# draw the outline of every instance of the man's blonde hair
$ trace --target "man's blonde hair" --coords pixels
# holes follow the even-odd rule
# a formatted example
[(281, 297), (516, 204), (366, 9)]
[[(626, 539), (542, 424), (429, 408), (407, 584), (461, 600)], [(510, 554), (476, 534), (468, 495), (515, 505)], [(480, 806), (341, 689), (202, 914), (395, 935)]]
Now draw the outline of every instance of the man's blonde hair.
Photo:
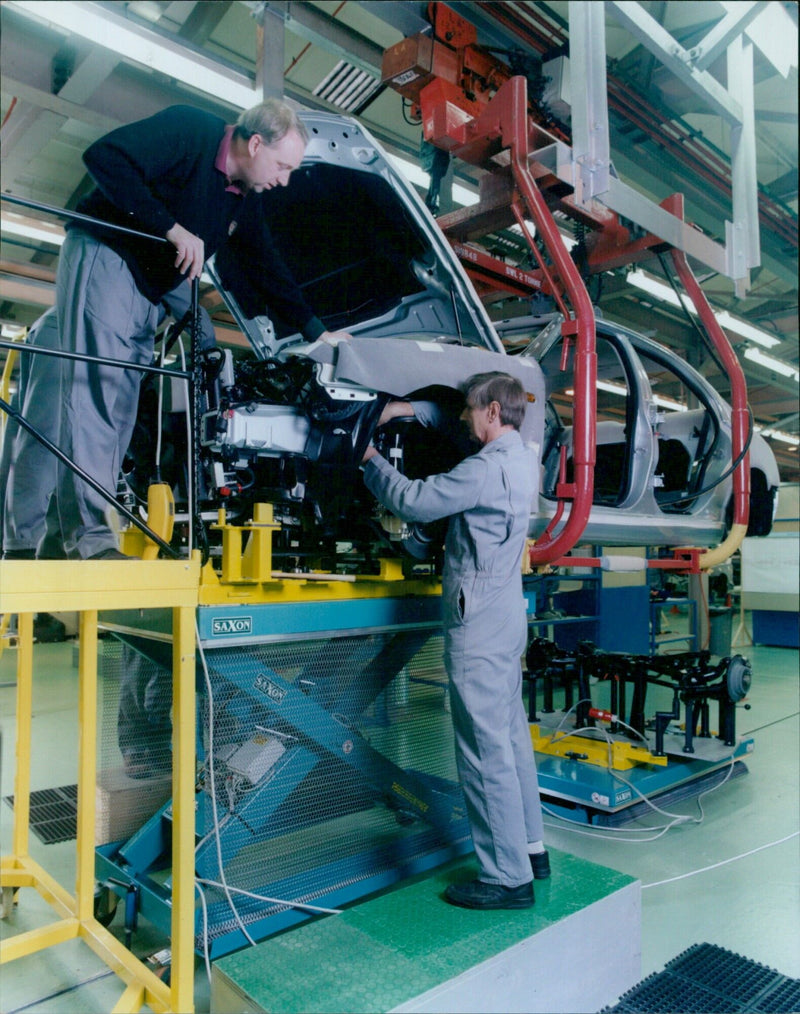
[(270, 98), (243, 112), (238, 118), (233, 135), (248, 140), (255, 134), (261, 135), (267, 145), (277, 143), (291, 131), (295, 131), (306, 144), (309, 139), (308, 130), (297, 115), (294, 109), (282, 100)]

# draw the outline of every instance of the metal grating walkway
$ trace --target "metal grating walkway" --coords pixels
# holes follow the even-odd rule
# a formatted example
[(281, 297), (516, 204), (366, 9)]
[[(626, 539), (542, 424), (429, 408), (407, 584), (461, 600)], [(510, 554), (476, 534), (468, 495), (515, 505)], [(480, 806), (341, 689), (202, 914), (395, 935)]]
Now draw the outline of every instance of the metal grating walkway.
[[(75, 839), (77, 831), (77, 784), (35, 791), (30, 792), (30, 829), (43, 844), (52, 844)], [(5, 796), (5, 801), (13, 810), (14, 802), (14, 795)]]
[(694, 945), (665, 966), (664, 971), (650, 976), (621, 997), (617, 1005), (607, 1010), (609, 1014), (717, 1014), (722, 1011), (738, 1014), (795, 1014), (800, 1008), (800, 980), (789, 978), (761, 964), (712, 944), (704, 943)]

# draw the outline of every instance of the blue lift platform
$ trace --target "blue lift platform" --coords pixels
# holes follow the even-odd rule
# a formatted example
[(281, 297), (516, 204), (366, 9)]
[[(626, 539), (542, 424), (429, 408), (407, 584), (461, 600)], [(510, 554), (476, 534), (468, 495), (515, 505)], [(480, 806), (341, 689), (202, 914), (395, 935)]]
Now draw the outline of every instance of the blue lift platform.
[[(214, 959), (470, 853), (471, 840), (455, 766), (442, 653), (439, 586), (432, 580), (402, 581), (386, 573), (380, 582), (280, 582), (269, 602), (217, 590), (198, 610), (198, 710), (195, 868), (198, 888), (195, 930), (196, 950)], [(658, 730), (625, 742), (620, 729), (589, 735), (573, 726), (588, 719), (565, 694), (564, 709), (536, 714), (535, 690), (530, 722), (544, 803), (558, 814), (587, 823), (614, 823), (634, 814), (640, 801), (721, 777), (754, 747), (751, 740), (728, 745), (708, 733), (706, 705), (691, 713), (700, 724), (690, 755), (674, 721), (661, 719)], [(103, 890), (125, 899), (126, 927), (132, 932), (140, 915), (169, 936), (171, 897), (171, 805), (169, 801), (126, 840), (104, 843), (96, 849), (96, 877)], [(159, 629), (140, 629), (130, 615), (103, 617), (115, 637), (157, 670), (168, 670), (171, 650), (167, 616)], [(535, 617), (535, 597), (529, 592), (528, 610)]]

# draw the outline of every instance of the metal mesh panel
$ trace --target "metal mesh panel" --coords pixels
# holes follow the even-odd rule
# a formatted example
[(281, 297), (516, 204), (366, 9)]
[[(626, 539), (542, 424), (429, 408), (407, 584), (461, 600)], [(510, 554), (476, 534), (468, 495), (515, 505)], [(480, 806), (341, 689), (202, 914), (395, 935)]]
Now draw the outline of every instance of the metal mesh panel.
[[(196, 866), (207, 893), (211, 936), (235, 929), (232, 903), (245, 925), (283, 908), (238, 892), (245, 891), (280, 899), (310, 901), (365, 879), (413, 865), (418, 858), (468, 836), (456, 772), (440, 636), (424, 632), (402, 632), (214, 650), (206, 653), (212, 694), (203, 701), (203, 740), (207, 755), (202, 769)], [(219, 886), (224, 881), (232, 893), (229, 900)]]
[(100, 641), (99, 675), (102, 718), (98, 731), (98, 770), (117, 770), (137, 780), (166, 776), (171, 770), (171, 718), (172, 672), (113, 637)]
[[(456, 771), (441, 635), (425, 629), (205, 649), (206, 672), (198, 667), (198, 780), (195, 865), (206, 913), (198, 912), (198, 949), (204, 935), (227, 950), (227, 936), (246, 926), (259, 938), (273, 930), (272, 916), (289, 911), (288, 902), (335, 906), (465, 851), (471, 841)], [(101, 667), (102, 711), (97, 783), (108, 786), (107, 809), (99, 812), (100, 841), (122, 841), (139, 830), (164, 801), (159, 788), (169, 793), (171, 674), (165, 667), (113, 639), (106, 641)]]

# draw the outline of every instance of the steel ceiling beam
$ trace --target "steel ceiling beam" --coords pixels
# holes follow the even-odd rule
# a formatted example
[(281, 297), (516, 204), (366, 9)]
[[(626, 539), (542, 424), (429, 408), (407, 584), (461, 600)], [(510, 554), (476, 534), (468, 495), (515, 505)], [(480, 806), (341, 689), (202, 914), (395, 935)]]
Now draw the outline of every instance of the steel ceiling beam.
[(356, 4), (370, 14), (401, 33), (405, 37), (412, 36), (421, 32), (430, 30), (431, 26), (425, 15), (426, 4), (421, 2), (416, 3), (405, 0), (360, 0)]
[(110, 51), (93, 47), (74, 70), (58, 93), (59, 98), (80, 105), (89, 99), (113, 71), (119, 62), (119, 57)]
[(360, 68), (374, 77), (380, 78), (383, 50), (359, 33), (340, 22), (322, 13), (310, 4), (270, 2), (266, 0), (250, 0), (246, 5), (252, 9), (258, 18), (273, 13), (283, 22), (285, 29), (341, 59)]
[(275, 98), (284, 98), (285, 37), (284, 24), (287, 18), (289, 7), (288, 0), (264, 4), (261, 9), (255, 12), (255, 19), (257, 23), (256, 90), (260, 99)]
[(201, 46), (206, 43), (225, 16), (232, 5), (232, 0), (217, 0), (213, 3), (198, 2), (194, 4), (191, 11), (178, 31), (178, 35), (196, 46)]
[(6, 6), (57, 30), (70, 32), (120, 56), (124, 60), (166, 75), (237, 109), (247, 109), (260, 100), (252, 77), (229, 67), (188, 46), (184, 40), (170, 38), (133, 22), (100, 4), (65, 0), (7, 0)]
[(742, 123), (743, 113), (741, 105), (711, 74), (704, 70), (699, 70), (693, 65), (690, 53), (657, 21), (635, 0), (606, 0), (605, 6), (639, 43), (649, 51), (691, 90), (700, 96), (711, 108), (731, 125)]
[[(97, 129), (98, 133), (107, 133), (121, 124), (118, 120), (94, 111), (88, 107), (80, 105), (10, 78), (5, 75), (0, 75), (0, 88), (4, 94), (16, 97), (20, 100), (68, 119), (72, 119)], [(4, 129), (3, 136), (3, 149), (6, 143)]]
[(687, 52), (695, 69), (699, 71), (704, 71), (726, 52), (727, 48), (768, 5), (768, 0), (760, 0), (756, 2), (738, 0), (736, 10), (729, 10), (726, 14), (706, 35), (703, 39)]

